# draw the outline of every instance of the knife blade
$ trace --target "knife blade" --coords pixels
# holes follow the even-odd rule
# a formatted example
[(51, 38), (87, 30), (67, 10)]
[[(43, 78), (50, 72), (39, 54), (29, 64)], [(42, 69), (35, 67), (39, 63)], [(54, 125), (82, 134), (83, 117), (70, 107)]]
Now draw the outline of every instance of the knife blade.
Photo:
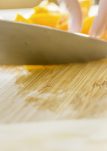
[(43, 26), (39, 25), (34, 25), (14, 22), (12, 21), (0, 20), (0, 64), (3, 65), (19, 65), (46, 64), (62, 64), (81, 61), (88, 61), (105, 57), (107, 57), (107, 42), (103, 41), (83, 35), (66, 32)]

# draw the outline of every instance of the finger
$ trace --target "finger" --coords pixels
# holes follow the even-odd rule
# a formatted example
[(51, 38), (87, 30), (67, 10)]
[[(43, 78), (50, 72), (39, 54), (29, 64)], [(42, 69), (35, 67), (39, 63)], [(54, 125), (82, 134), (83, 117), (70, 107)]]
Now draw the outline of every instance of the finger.
[(82, 23), (82, 13), (80, 5), (78, 1), (79, 0), (65, 0), (65, 3), (70, 15), (69, 28), (70, 31), (75, 32), (80, 32), (81, 31)]
[(101, 36), (102, 39), (107, 40), (107, 21), (106, 19), (106, 24), (102, 35)]
[(98, 14), (94, 21), (94, 23), (90, 31), (90, 35), (95, 36), (100, 36), (104, 31), (105, 26), (106, 22), (107, 8), (107, 0), (100, 0)]
[(94, 23), (90, 31), (90, 34), (91, 36), (100, 37), (100, 35), (104, 32), (105, 26), (105, 20), (101, 19), (100, 20), (98, 16), (97, 16), (94, 21)]

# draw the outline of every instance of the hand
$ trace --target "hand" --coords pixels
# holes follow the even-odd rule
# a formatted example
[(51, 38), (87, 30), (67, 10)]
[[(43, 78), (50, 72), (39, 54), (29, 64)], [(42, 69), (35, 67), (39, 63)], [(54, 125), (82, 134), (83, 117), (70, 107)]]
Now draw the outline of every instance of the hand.
[(100, 0), (99, 7), (99, 9), (97, 17), (96, 17), (92, 28), (90, 32), (91, 35), (96, 36), (96, 37), (101, 35), (102, 33), (103, 35), (103, 31), (104, 33), (107, 29), (107, 0)]
[[(70, 17), (69, 24), (69, 31), (76, 32), (80, 32), (82, 27), (82, 11), (79, 3), (78, 0), (47, 0), (50, 2), (60, 3), (59, 4), (63, 1), (64, 2), (69, 12)], [(43, 0), (36, 0), (37, 2), (41, 2)]]
[(58, 0), (59, 4), (61, 1), (65, 2), (65, 3), (70, 15), (69, 27), (69, 31), (76, 32), (80, 32), (81, 31), (82, 23), (82, 11), (79, 3), (78, 0)]

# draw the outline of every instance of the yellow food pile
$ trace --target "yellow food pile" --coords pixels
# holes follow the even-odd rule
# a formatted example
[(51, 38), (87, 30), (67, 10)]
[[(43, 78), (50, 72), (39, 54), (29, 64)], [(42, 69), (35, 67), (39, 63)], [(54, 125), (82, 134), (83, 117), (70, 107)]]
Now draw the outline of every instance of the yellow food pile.
[[(18, 14), (17, 13), (16, 20), (16, 21), (21, 22), (32, 24), (37, 24), (51, 27), (62, 30), (67, 31), (68, 29), (68, 21), (69, 17), (67, 16), (70, 16), (66, 13), (62, 13), (62, 11), (60, 9), (56, 11), (54, 11), (50, 10), (48, 6), (51, 3), (48, 3), (44, 5), (39, 5), (34, 8), (34, 12), (30, 17), (26, 18), (25, 19), (22, 15)], [(92, 6), (92, 0), (79, 0), (80, 2), (81, 7), (84, 15), (84, 19), (81, 33), (85, 34), (89, 34), (90, 29), (93, 23), (95, 17), (94, 16), (90, 17), (88, 15), (89, 8)], [(103, 39), (107, 38), (107, 35), (103, 35), (102, 37)]]
[(68, 18), (66, 14), (63, 14), (59, 11), (50, 11), (47, 6), (38, 6), (34, 8), (34, 13), (28, 18), (27, 19), (22, 16), (23, 15), (17, 14), (16, 19), (16, 21), (21, 22), (33, 24), (36, 24), (48, 26), (59, 29), (63, 30), (67, 30), (68, 28)]

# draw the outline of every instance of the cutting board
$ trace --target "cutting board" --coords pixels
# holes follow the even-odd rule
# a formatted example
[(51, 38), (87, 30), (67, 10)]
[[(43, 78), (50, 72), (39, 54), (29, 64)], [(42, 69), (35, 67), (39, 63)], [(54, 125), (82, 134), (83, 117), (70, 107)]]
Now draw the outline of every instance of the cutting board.
[[(45, 121), (63, 119), (73, 119), (92, 118), (107, 117), (107, 63), (107, 59), (103, 60), (100, 60), (87, 63), (79, 63), (64, 65), (42, 66), (0, 66), (0, 123), (17, 123), (33, 121)], [(23, 14), (25, 17), (31, 14), (33, 10), (25, 9), (18, 9), (20, 10), (14, 9), (16, 10), (0, 10), (0, 17), (9, 20), (13, 20), (17, 13)], [(92, 14), (96, 12), (94, 7)]]
[(95, 61), (87, 63), (78, 63), (65, 65), (35, 66), (1, 66), (0, 69), (0, 123), (10, 123), (36, 121), (43, 121), (69, 119), (96, 118), (103, 117), (101, 118), (107, 117), (107, 59), (103, 60)]

